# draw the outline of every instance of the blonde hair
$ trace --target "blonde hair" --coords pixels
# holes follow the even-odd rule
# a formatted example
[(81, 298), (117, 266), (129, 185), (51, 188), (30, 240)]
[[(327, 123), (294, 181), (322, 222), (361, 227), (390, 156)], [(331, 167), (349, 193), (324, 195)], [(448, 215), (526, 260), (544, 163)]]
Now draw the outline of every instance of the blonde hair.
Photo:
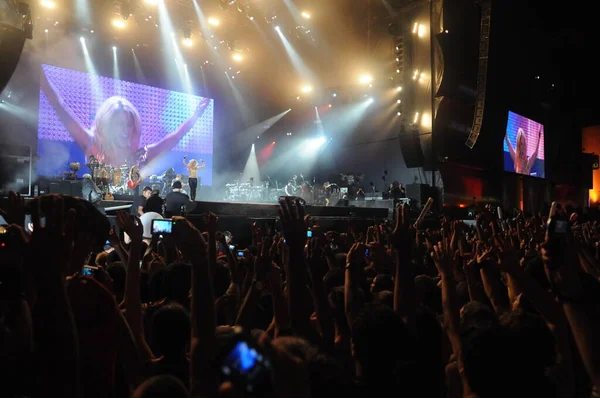
[(92, 135), (98, 143), (100, 147), (107, 151), (113, 149), (113, 140), (111, 136), (110, 125), (111, 120), (120, 112), (123, 112), (130, 116), (133, 122), (134, 128), (133, 136), (130, 139), (130, 149), (137, 150), (139, 147), (141, 135), (141, 120), (138, 112), (131, 102), (124, 98), (119, 96), (114, 96), (107, 99), (98, 110), (91, 128)]
[(526, 159), (527, 157), (527, 139), (523, 129), (519, 128), (517, 132), (516, 139), (516, 146), (515, 150), (517, 158), (521, 159), (522, 158)]
[(194, 159), (191, 159), (188, 164), (191, 166), (189, 167), (196, 167), (198, 165), (198, 161)]

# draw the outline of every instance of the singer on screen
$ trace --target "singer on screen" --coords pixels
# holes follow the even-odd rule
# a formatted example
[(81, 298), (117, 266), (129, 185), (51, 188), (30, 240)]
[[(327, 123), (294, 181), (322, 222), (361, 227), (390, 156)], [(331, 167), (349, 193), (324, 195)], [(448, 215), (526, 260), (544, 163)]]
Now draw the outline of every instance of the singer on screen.
[(514, 170), (516, 173), (528, 175), (533, 167), (537, 158), (542, 134), (542, 127), (539, 128), (538, 135), (538, 139), (534, 151), (530, 157), (527, 156), (528, 148), (528, 144), (525, 132), (522, 128), (518, 128), (516, 139), (516, 150), (512, 145), (508, 137), (508, 132), (506, 133), (505, 138), (514, 166)]
[(48, 78), (45, 72), (41, 73), (41, 88), (68, 132), (87, 157), (94, 155), (99, 162), (114, 166), (129, 164), (141, 165), (152, 161), (173, 148), (192, 128), (198, 119), (201, 118), (210, 103), (210, 99), (204, 98), (200, 101), (195, 112), (174, 131), (165, 136), (159, 141), (140, 148), (141, 129), (142, 125), (138, 111), (132, 103), (123, 97), (115, 96), (108, 98), (99, 108), (90, 129), (86, 129), (77, 119), (72, 111), (68, 108), (60, 95)]

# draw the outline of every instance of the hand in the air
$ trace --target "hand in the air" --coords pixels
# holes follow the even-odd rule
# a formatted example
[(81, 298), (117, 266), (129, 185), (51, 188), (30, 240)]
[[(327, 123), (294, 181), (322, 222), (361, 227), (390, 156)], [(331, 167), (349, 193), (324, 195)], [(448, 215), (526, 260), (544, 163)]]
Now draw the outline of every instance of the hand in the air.
[(209, 105), (210, 103), (210, 99), (208, 98), (203, 98), (199, 103), (197, 108), (196, 111), (196, 116), (201, 117)]

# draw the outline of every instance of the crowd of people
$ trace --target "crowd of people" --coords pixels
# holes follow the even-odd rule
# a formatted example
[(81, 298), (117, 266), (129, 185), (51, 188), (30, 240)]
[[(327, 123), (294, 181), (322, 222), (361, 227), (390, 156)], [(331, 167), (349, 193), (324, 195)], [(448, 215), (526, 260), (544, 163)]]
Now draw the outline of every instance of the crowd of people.
[[(1, 371), (0, 395), (6, 397), (216, 397), (262, 396), (267, 397), (396, 396), (415, 397), (592, 397), (600, 392), (600, 285), (600, 222), (557, 209), (553, 217), (536, 216), (499, 219), (491, 209), (480, 209), (473, 226), (441, 217), (439, 229), (424, 229), (408, 217), (406, 206), (397, 206), (394, 225), (376, 224), (361, 232), (350, 222), (345, 231), (324, 231), (305, 214), (301, 201), (291, 197), (280, 199), (278, 230), (252, 224), (252, 243), (240, 248), (231, 235), (219, 231), (218, 216), (206, 213), (196, 225), (181, 216), (171, 217), (172, 232), (149, 233), (135, 211), (152, 205), (151, 197), (131, 214), (120, 211), (113, 223), (87, 201), (67, 196), (47, 195), (27, 202), (12, 192), (1, 214), (7, 224), (0, 227)], [(31, 215), (33, 232), (24, 228), (25, 213)]]

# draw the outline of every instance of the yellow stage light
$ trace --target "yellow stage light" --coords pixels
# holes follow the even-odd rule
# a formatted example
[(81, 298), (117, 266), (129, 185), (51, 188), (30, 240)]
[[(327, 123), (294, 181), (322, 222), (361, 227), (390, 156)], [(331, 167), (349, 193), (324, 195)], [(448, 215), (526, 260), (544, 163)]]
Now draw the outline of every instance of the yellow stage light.
[(46, 7), (44, 8), (55, 9), (56, 7), (56, 3), (52, 0), (41, 0), (41, 6)]
[(122, 19), (118, 19), (116, 18), (112, 20), (112, 26), (118, 29), (125, 29), (127, 25), (126, 21)]

